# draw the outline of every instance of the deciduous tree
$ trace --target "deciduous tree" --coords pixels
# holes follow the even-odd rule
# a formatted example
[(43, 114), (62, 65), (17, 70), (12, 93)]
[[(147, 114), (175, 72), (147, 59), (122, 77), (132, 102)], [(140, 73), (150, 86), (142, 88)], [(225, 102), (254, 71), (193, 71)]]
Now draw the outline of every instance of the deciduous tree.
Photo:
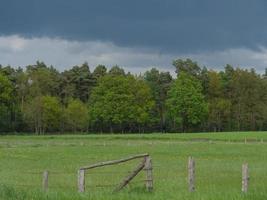
[(180, 72), (178, 78), (174, 82), (169, 91), (168, 96), (167, 102), (169, 114), (176, 124), (180, 125), (183, 132), (187, 131), (190, 125), (197, 125), (203, 120), (207, 113), (207, 104), (204, 99), (204, 95), (202, 93), (202, 88), (200, 83), (197, 79), (185, 72)]

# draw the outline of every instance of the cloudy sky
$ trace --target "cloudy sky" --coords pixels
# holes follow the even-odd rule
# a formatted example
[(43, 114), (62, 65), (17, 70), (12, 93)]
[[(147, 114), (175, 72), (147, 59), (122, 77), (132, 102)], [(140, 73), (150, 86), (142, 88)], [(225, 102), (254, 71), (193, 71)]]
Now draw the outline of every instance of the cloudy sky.
[(87, 61), (92, 69), (98, 64), (104, 64), (109, 67), (116, 64), (122, 66), (135, 73), (141, 72), (154, 66), (164, 70), (175, 71), (171, 65), (173, 59), (188, 57), (209, 68), (222, 69), (224, 65), (228, 63), (235, 66), (256, 68), (258, 72), (263, 72), (267, 64), (267, 0), (261, 0), (22, 0), (0, 0), (0, 61), (1, 65), (23, 66), (34, 63), (38, 60), (57, 67), (61, 71), (75, 65)]

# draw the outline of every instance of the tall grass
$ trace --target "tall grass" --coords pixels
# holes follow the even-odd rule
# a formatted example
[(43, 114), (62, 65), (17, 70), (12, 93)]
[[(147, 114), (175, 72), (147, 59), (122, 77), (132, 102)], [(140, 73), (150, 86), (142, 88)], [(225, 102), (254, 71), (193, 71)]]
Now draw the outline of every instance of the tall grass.
[[(92, 199), (139, 199), (192, 199), (215, 200), (244, 199), (267, 199), (267, 142), (261, 141), (262, 138), (267, 140), (267, 134), (263, 132), (227, 133), (175, 134), (125, 135), (91, 135), (43, 136), (6, 136), (0, 137), (0, 199), (6, 200), (17, 199), (39, 199), (57, 199), (77, 200)], [(82, 166), (101, 161), (123, 158), (130, 155), (148, 152), (152, 157), (154, 181), (154, 189), (152, 193), (146, 192), (144, 185), (145, 176), (144, 172), (137, 176), (130, 185), (121, 192), (113, 194), (112, 191), (116, 184), (133, 169), (139, 162), (138, 160), (123, 164), (96, 169), (86, 172), (86, 193), (80, 195), (77, 191), (77, 170)], [(187, 162), (188, 156), (193, 156), (196, 161), (196, 190), (193, 194), (188, 192), (187, 183)], [(250, 174), (249, 190), (247, 194), (241, 194), (241, 167), (243, 162), (248, 162)], [(42, 191), (42, 174), (43, 170), (49, 170), (49, 191), (46, 193)], [(247, 143), (243, 142), (247, 137)]]

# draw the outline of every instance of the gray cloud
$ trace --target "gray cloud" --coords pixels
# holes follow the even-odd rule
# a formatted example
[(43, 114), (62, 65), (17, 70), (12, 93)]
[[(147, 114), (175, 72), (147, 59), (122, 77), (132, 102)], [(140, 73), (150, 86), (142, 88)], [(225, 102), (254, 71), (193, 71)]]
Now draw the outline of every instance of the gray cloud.
[(2, 65), (23, 66), (35, 63), (37, 60), (44, 61), (46, 64), (55, 66), (61, 71), (70, 67), (87, 61), (92, 69), (99, 64), (103, 64), (109, 67), (117, 64), (126, 68), (126, 70), (136, 73), (144, 72), (146, 70), (152, 67), (157, 67), (162, 70), (168, 70), (174, 75), (174, 69), (171, 64), (173, 59), (180, 58), (191, 58), (197, 61), (201, 66), (205, 65), (212, 68), (221, 69), (228, 63), (237, 66), (250, 68), (251, 67), (255, 67), (259, 72), (263, 72), (267, 64), (267, 49), (264, 47), (259, 47), (260, 50), (256, 51), (246, 48), (236, 48), (219, 51), (215, 51), (195, 53), (180, 53), (161, 53), (153, 49), (143, 48), (138, 48), (120, 47), (111, 42), (95, 41), (71, 41), (58, 38), (51, 39), (47, 37), (37, 38), (25, 38), (15, 35), (10, 36), (4, 36), (0, 37), (0, 60)]
[(117, 46), (126, 47), (146, 48), (153, 49), (164, 54), (185, 54), (215, 51), (223, 51), (228, 49), (245, 48), (260, 51), (259, 46), (267, 46), (267, 1), (263, 0), (200, 0), (145, 0), (126, 1), (124, 0), (53, 0), (5, 0), (1, 2), (0, 23), (0, 34), (5, 35), (11, 35), (15, 34), (28, 37), (43, 37), (60, 38), (77, 41), (94, 41), (111, 42)]

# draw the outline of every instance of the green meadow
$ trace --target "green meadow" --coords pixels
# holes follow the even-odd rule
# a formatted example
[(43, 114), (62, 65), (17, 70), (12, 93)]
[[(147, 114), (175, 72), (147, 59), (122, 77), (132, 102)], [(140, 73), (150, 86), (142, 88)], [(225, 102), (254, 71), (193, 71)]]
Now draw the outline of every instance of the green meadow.
[[(112, 199), (163, 199), (201, 199), (205, 200), (214, 199), (218, 200), (243, 199), (267, 199), (267, 132), (234, 132), (230, 133), (158, 134), (108, 135), (60, 135), (38, 136), (0, 136), (0, 199), (6, 200), (17, 199), (44, 199), (59, 200)], [(144, 186), (145, 175), (144, 170), (125, 188), (121, 192), (113, 193), (112, 191), (127, 174), (137, 166), (141, 160), (139, 159), (117, 165), (88, 170), (86, 174), (86, 192), (82, 194), (77, 192), (77, 171), (80, 167), (98, 162), (123, 158), (142, 153), (148, 153), (152, 156), (154, 184), (154, 192), (147, 192)], [(196, 190), (192, 193), (188, 193), (187, 176), (187, 162), (189, 156), (193, 156), (196, 163)], [(246, 161), (249, 165), (249, 189), (247, 194), (241, 193), (241, 167)], [(49, 188), (47, 192), (42, 192), (42, 174), (44, 170), (49, 170)]]

